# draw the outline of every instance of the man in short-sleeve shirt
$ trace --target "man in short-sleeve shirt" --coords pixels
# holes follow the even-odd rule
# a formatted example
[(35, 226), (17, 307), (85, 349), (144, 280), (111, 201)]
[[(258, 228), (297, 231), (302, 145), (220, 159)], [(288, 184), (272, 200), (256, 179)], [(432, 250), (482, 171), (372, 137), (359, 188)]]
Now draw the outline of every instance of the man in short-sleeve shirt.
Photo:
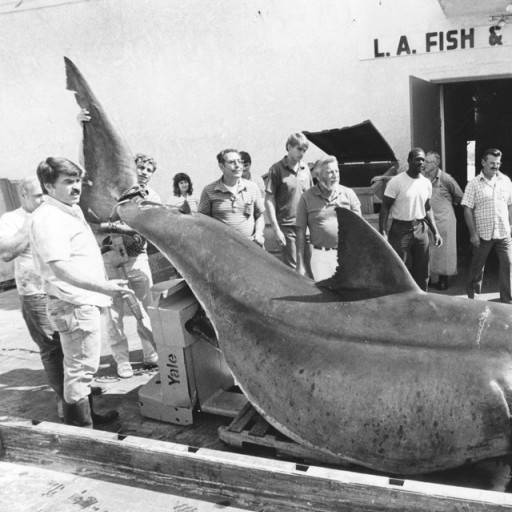
[(33, 214), (30, 232), (30, 240), (36, 264), (40, 270), (48, 297), (48, 316), (51, 324), (59, 332), (64, 356), (64, 420), (67, 424), (92, 428), (93, 424), (107, 423), (117, 418), (117, 412), (111, 411), (104, 415), (96, 414), (92, 407), (91, 384), (99, 366), (101, 343), (100, 310), (110, 305), (110, 296), (119, 293), (129, 293), (126, 280), (106, 280), (102, 257), (95, 238), (78, 205), (80, 199), (83, 171), (80, 167), (65, 158), (49, 157), (38, 165), (37, 173), (42, 189), (47, 196), (46, 200)]
[(485, 151), (481, 160), (482, 168), (481, 173), (467, 184), (461, 204), (464, 208), (464, 217), (470, 233), (470, 241), (473, 247), (472, 257), (467, 288), (468, 297), (473, 299), (475, 293), (480, 293), (482, 284), (486, 260), (491, 249), (495, 247), (499, 262), (499, 273), (500, 301), (506, 303), (512, 303), (511, 289), (512, 285), (512, 246), (511, 235), (512, 199), (512, 185), (510, 179), (499, 171), (502, 153), (499, 149), (492, 148)]
[[(406, 265), (412, 276), (420, 288), (426, 291), (428, 287), (429, 269), (429, 243), (428, 228), (432, 230), (436, 246), (441, 245), (442, 240), (437, 229), (430, 205), (432, 190), (431, 182), (422, 175), (425, 163), (425, 152), (420, 148), (413, 148), (408, 154), (408, 170), (393, 177), (387, 184), (384, 194), (379, 221), (379, 230), (383, 235), (388, 237), (388, 241)], [(386, 231), (387, 221), (390, 214), (392, 218), (392, 224), (388, 235)]]
[(21, 208), (5, 213), (0, 219), (0, 255), (4, 261), (10, 261), (14, 259), (14, 274), (18, 293), (20, 298), (22, 314), (27, 327), (32, 338), (39, 348), (41, 360), (45, 371), (48, 382), (56, 394), (62, 410), (63, 386), (63, 356), (58, 332), (49, 324), (46, 310), (47, 298), (40, 273), (35, 267), (29, 240), (29, 227), (32, 214), (43, 202), (43, 193), (36, 177), (22, 180), (20, 184), (20, 190)]
[(306, 232), (309, 227), (312, 248), (311, 267), (313, 278), (318, 281), (332, 277), (336, 270), (338, 262), (338, 221), (336, 211), (337, 207), (347, 208), (361, 217), (361, 208), (359, 199), (353, 190), (339, 184), (339, 172), (338, 163), (335, 157), (329, 157), (318, 162), (318, 183), (303, 194), (298, 204), (296, 217), (297, 235), (297, 271), (304, 276), (306, 272), (303, 257), (303, 250)]
[(212, 217), (230, 226), (244, 236), (253, 240), (262, 247), (264, 242), (263, 234), (264, 226), (264, 220), (263, 213), (265, 209), (262, 197), (257, 185), (253, 182), (242, 178), (243, 166), (238, 150), (227, 149), (220, 152), (217, 156), (218, 164), (223, 174), (221, 178), (208, 185), (203, 189), (199, 203), (198, 212)]
[[(302, 159), (309, 146), (309, 142), (301, 132), (290, 135), (286, 143), (286, 149), (287, 153), (285, 157), (270, 167), (266, 184), (266, 192), (265, 203), (270, 221), (278, 242), (281, 247), (281, 258), (283, 262), (292, 268), (296, 268), (297, 259), (296, 250), (296, 212), (298, 203), (302, 194), (313, 185), (311, 174), (307, 165)], [(306, 241), (304, 249), (305, 253), (304, 259), (309, 273), (310, 247)]]

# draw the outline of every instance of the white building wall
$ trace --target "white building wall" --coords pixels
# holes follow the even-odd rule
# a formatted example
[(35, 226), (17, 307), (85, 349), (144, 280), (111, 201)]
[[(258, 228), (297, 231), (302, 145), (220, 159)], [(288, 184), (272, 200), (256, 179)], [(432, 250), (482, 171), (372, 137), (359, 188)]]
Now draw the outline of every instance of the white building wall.
[[(284, 141), (289, 133), (299, 130), (320, 130), (353, 124), (369, 118), (383, 134), (399, 158), (403, 158), (410, 146), (409, 74), (430, 80), (509, 74), (511, 70), (511, 46), (383, 58), (367, 58), (374, 38), (393, 39), (403, 34), (423, 34), (428, 31), (487, 24), (487, 17), (447, 20), (437, 0), (188, 0), (92, 0), (80, 3), (0, 15), (0, 135), (2, 159), (1, 177), (17, 178), (31, 174), (40, 159), (53, 153), (76, 158), (80, 130), (76, 121), (77, 106), (66, 88), (62, 56), (67, 55), (77, 64), (134, 152), (141, 151), (154, 155), (160, 164), (153, 183), (164, 197), (171, 193), (171, 176), (178, 171), (189, 172), (198, 189), (219, 175), (214, 155), (225, 146), (246, 149), (253, 155), (254, 168), (259, 175), (284, 154)], [(317, 158), (321, 152), (310, 150), (308, 160)]]

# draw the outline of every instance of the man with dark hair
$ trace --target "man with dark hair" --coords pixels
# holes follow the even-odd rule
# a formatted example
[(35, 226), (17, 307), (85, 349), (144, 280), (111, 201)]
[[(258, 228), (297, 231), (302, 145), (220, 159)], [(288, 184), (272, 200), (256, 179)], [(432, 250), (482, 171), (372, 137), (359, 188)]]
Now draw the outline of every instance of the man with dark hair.
[[(391, 178), (387, 184), (384, 195), (379, 220), (379, 230), (389, 242), (406, 265), (413, 278), (421, 289), (426, 291), (428, 287), (429, 271), (429, 243), (428, 228), (433, 232), (435, 246), (441, 246), (442, 239), (437, 229), (430, 205), (430, 201), (432, 194), (432, 183), (422, 175), (425, 163), (425, 154), (422, 148), (413, 148), (408, 155), (408, 170)], [(387, 231), (388, 218), (391, 213), (392, 220), (389, 237)]]
[[(281, 247), (281, 258), (283, 262), (292, 268), (296, 268), (297, 259), (296, 252), (296, 212), (298, 203), (302, 194), (314, 184), (307, 164), (301, 161), (310, 144), (303, 133), (294, 133), (289, 136), (285, 145), (287, 153), (282, 159), (270, 167), (266, 184), (266, 190), (265, 203), (269, 218), (277, 240)], [(310, 247), (307, 241), (304, 246), (305, 252), (304, 259), (308, 274), (310, 274)]]
[(77, 165), (65, 158), (49, 157), (38, 165), (37, 175), (46, 196), (45, 202), (33, 212), (30, 233), (30, 241), (36, 264), (40, 270), (48, 297), (48, 317), (51, 324), (60, 334), (64, 359), (64, 383), (63, 392), (64, 420), (66, 424), (89, 427), (110, 422), (119, 417), (115, 410), (101, 416), (95, 413), (92, 407), (91, 382), (99, 367), (101, 344), (100, 319), (101, 309), (110, 306), (110, 295), (131, 293), (126, 287), (127, 282), (122, 280), (106, 280), (104, 266), (96, 240), (78, 205), (81, 193), (83, 170)]
[(498, 149), (492, 148), (484, 151), (481, 161), (482, 168), (480, 173), (467, 184), (461, 204), (464, 208), (464, 216), (469, 232), (473, 250), (467, 286), (467, 294), (470, 299), (474, 298), (475, 293), (480, 294), (486, 261), (491, 248), (495, 247), (499, 262), (499, 273), (500, 301), (506, 303), (512, 303), (511, 289), (512, 285), (512, 252), (511, 229), (512, 207), (512, 185), (510, 179), (499, 171), (501, 164), (502, 152)]
[(259, 245), (263, 246), (264, 240), (263, 234), (264, 226), (263, 213), (265, 209), (261, 195), (256, 184), (251, 181), (242, 178), (242, 164), (239, 152), (234, 149), (225, 149), (217, 154), (217, 160), (222, 173), (222, 177), (206, 186), (202, 191), (198, 211), (217, 219), (232, 227), (243, 235), (253, 240)]

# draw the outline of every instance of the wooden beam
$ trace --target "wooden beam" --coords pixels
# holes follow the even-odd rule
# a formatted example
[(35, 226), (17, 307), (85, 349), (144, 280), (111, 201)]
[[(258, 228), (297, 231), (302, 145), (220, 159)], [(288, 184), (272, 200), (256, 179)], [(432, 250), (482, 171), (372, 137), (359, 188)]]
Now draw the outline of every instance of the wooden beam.
[(201, 448), (197, 450), (184, 445), (130, 436), (123, 438), (114, 433), (92, 430), (45, 422), (35, 425), (26, 420), (6, 417), (0, 417), (1, 460), (42, 466), (107, 481), (220, 503), (260, 510), (299, 511), (391, 511), (424, 512), (438, 511), (465, 512), (492, 512), (512, 510), (512, 496), (504, 493), (433, 484), (317, 467), (300, 465), (293, 463)]

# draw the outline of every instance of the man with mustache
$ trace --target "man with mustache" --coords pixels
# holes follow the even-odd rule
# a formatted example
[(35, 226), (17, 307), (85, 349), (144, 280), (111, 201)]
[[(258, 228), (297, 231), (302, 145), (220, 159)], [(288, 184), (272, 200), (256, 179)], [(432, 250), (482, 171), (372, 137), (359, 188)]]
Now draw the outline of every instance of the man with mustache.
[(499, 149), (491, 148), (484, 151), (481, 161), (482, 168), (481, 173), (474, 178), (467, 184), (461, 204), (464, 208), (464, 217), (469, 231), (471, 244), (473, 249), (467, 289), (468, 298), (473, 299), (481, 290), (486, 260), (492, 247), (495, 247), (499, 263), (499, 276), (500, 302), (512, 304), (512, 246), (511, 233), (512, 203), (512, 185), (510, 180), (507, 176), (500, 172), (502, 153)]
[(66, 424), (91, 428), (114, 420), (119, 416), (115, 410), (104, 415), (96, 414), (92, 406), (91, 384), (99, 366), (101, 346), (100, 316), (102, 309), (110, 305), (112, 295), (132, 293), (126, 287), (127, 281), (117, 279), (107, 280), (102, 258), (95, 238), (78, 204), (81, 194), (83, 169), (66, 158), (49, 157), (37, 167), (37, 175), (46, 200), (32, 215), (32, 222), (30, 230), (30, 241), (36, 264), (40, 271), (48, 298), (48, 317), (52, 327), (60, 333), (63, 355), (64, 375), (63, 404), (64, 420)]

